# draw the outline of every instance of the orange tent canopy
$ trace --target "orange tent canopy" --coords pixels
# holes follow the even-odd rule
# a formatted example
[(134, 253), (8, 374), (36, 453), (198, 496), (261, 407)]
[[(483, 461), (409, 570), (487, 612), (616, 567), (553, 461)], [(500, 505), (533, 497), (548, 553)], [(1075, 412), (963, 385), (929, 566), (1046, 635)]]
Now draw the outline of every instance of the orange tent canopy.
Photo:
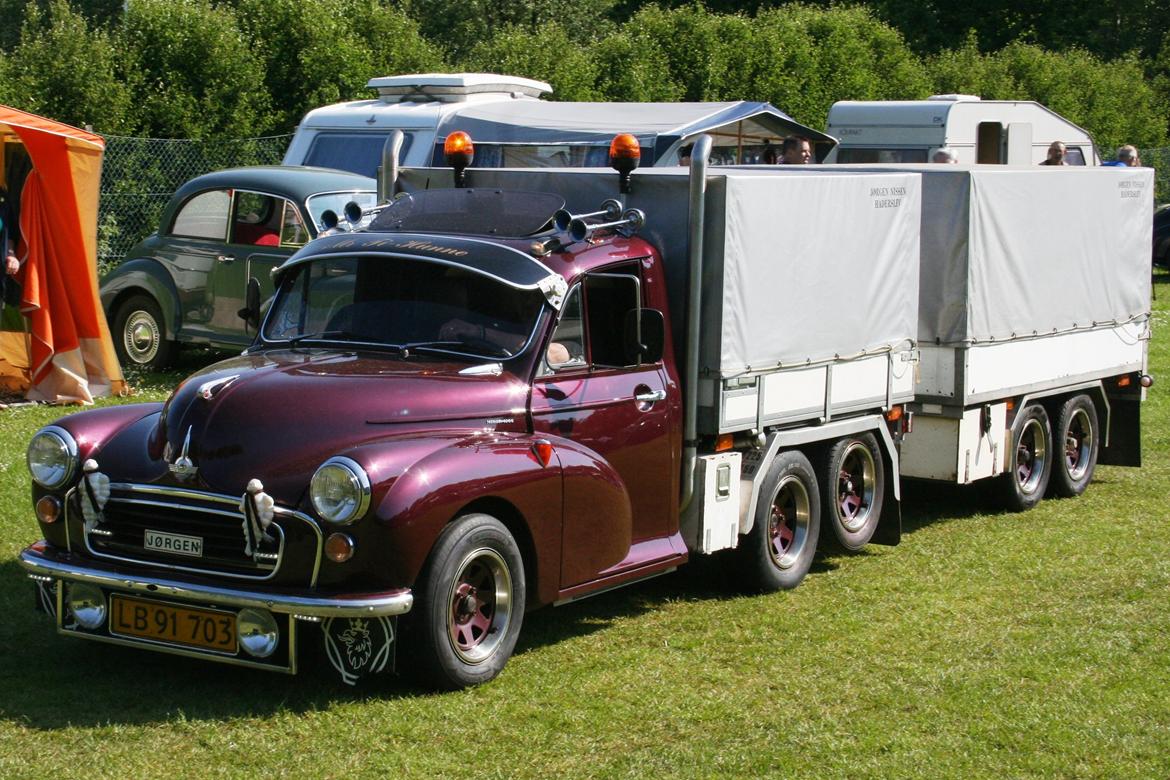
[(22, 284), (20, 311), (27, 319), (27, 333), (0, 332), (0, 386), (24, 390), (29, 399), (63, 403), (90, 403), (95, 396), (125, 392), (125, 384), (98, 295), (97, 266), (97, 218), (103, 139), (95, 134), (19, 110), (0, 105), (0, 132), (6, 144), (16, 139), (27, 150), (32, 166), (20, 194), (20, 247), (14, 249), (23, 262), (17, 278)]

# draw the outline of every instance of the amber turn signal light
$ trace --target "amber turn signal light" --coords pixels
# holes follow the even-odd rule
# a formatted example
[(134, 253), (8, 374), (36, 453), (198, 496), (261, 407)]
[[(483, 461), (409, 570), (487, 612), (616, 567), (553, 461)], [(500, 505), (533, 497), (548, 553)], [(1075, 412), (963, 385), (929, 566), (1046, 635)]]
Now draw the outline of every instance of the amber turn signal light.
[(35, 509), (38, 518), (42, 523), (49, 524), (56, 522), (60, 516), (61, 505), (59, 500), (52, 496), (47, 495), (42, 497), (36, 502)]
[(352, 538), (344, 533), (337, 532), (332, 534), (326, 539), (325, 546), (325, 553), (329, 560), (335, 563), (343, 563), (351, 559), (354, 553), (355, 544)]

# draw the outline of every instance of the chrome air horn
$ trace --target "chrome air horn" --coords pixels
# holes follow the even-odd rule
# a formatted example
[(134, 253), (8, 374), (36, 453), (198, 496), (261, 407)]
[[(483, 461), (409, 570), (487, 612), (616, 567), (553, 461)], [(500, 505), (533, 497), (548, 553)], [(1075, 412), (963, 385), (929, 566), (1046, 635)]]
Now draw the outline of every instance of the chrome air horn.
[(568, 227), (570, 238), (575, 242), (587, 239), (595, 232), (606, 229), (614, 229), (621, 234), (627, 237), (638, 231), (645, 223), (645, 214), (639, 209), (632, 208), (625, 211), (622, 215), (622, 219), (601, 223), (590, 224), (581, 218), (573, 218)]
[(615, 199), (608, 199), (602, 202), (602, 210), (578, 215), (574, 215), (565, 209), (560, 209), (555, 212), (553, 218), (554, 227), (559, 231), (566, 231), (575, 219), (583, 220), (596, 217), (603, 217), (611, 221), (618, 219), (622, 213), (622, 203)]

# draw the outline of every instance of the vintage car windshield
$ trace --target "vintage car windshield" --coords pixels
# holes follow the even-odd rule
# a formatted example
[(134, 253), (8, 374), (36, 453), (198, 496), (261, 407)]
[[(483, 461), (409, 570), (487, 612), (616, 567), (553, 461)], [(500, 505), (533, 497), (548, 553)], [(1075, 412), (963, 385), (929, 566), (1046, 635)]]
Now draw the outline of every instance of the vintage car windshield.
[(524, 351), (532, 337), (545, 297), (536, 289), (518, 289), (496, 279), (462, 266), (416, 258), (377, 255), (365, 256), (322, 257), (299, 265), (283, 278), (262, 334), (264, 342), (302, 344), (341, 343), (419, 353), (452, 353), (476, 358), (505, 359)]
[(372, 191), (326, 193), (310, 196), (307, 201), (307, 207), (311, 218), (318, 232), (323, 231), (322, 214), (327, 210), (331, 210), (337, 215), (344, 215), (345, 207), (351, 201), (356, 203), (363, 209), (368, 209), (377, 204), (377, 194)]

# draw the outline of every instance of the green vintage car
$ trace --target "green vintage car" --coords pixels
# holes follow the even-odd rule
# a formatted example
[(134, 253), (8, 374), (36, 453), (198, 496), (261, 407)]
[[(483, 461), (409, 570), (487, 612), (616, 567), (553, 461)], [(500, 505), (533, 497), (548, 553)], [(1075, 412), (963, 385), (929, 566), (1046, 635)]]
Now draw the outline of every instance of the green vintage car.
[(325, 228), (326, 213), (341, 214), (350, 201), (366, 209), (376, 203), (376, 180), (361, 175), (331, 169), (295, 166), (257, 166), (222, 170), (197, 177), (180, 186), (164, 210), (158, 230), (131, 249), (124, 261), (102, 281), (100, 295), (120, 359), (125, 367), (162, 368), (171, 360), (180, 344), (201, 344), (228, 349), (242, 349), (252, 342), (256, 324), (242, 317), (250, 281), (255, 279), (263, 303), (273, 294), (270, 272)]

